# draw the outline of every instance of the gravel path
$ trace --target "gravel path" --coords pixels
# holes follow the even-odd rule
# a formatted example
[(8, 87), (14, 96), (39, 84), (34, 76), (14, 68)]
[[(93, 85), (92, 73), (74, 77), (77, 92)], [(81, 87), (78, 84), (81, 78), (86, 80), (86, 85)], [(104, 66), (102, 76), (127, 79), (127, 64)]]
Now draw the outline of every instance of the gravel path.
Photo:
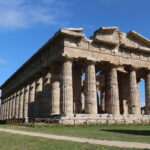
[(0, 128), (0, 131), (7, 132), (15, 134), (25, 135), (38, 137), (54, 139), (61, 140), (71, 141), (83, 143), (87, 142), (88, 143), (93, 144), (97, 144), (109, 146), (113, 146), (127, 148), (136, 148), (143, 149), (145, 148), (150, 149), (150, 144), (136, 142), (132, 142), (116, 141), (100, 140), (90, 139), (74, 137), (68, 136), (64, 136), (52, 134), (46, 134), (33, 132), (29, 132), (16, 130)]

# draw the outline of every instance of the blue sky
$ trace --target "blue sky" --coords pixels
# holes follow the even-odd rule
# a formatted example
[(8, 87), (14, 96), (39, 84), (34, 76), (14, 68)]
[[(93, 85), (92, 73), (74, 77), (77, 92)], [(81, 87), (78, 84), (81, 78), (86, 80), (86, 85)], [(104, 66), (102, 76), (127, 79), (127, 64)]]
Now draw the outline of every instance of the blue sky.
[[(82, 27), (85, 29), (84, 33), (89, 37), (98, 28), (102, 26), (118, 26), (122, 32), (127, 32), (130, 30), (134, 30), (138, 32), (144, 36), (150, 39), (150, 0), (73, 0), (75, 1), (69, 0), (0, 0), (0, 85), (10, 76), (33, 54), (55, 33), (58, 29), (66, 27)], [(140, 92), (142, 101), (144, 98), (144, 93)], [(143, 89), (143, 81), (140, 86), (140, 89)]]

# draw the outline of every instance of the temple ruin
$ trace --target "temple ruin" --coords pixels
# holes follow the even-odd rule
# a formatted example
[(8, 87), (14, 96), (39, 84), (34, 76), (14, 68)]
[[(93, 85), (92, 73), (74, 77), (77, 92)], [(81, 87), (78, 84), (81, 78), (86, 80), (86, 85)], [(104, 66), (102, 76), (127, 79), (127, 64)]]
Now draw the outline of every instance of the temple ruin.
[[(134, 31), (131, 31), (127, 33), (120, 32), (117, 27), (102, 27), (94, 32), (93, 36), (88, 39), (82, 32), (83, 28), (66, 28), (60, 30), (24, 64), (1, 86), (2, 94), (1, 98), (2, 102), (0, 108), (0, 120), (16, 119), (45, 118), (65, 118), (70, 120), (75, 119), (84, 124), (84, 119), (88, 119), (92, 122), (97, 119), (98, 122), (122, 122), (122, 120), (128, 123), (139, 122), (143, 121), (148, 123), (150, 120), (150, 40), (147, 39)], [(138, 83), (141, 79), (145, 80), (145, 105), (144, 114), (141, 114), (141, 110)]]

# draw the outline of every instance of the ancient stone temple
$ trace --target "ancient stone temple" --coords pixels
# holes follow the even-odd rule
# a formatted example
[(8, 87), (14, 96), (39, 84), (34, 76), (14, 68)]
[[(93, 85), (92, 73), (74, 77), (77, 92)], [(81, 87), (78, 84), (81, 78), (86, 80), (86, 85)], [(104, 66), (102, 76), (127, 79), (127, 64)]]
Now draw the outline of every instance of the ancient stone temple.
[[(100, 122), (112, 122), (117, 120), (118, 122), (124, 120), (128, 122), (139, 121), (149, 122), (150, 118), (150, 41), (134, 31), (131, 31), (127, 33), (120, 32), (117, 27), (103, 27), (94, 32), (94, 34), (88, 39), (82, 32), (83, 28), (67, 28), (59, 30), (47, 43), (24, 64), (1, 86), (2, 94), (2, 103), (0, 107), (0, 120), (14, 119), (39, 118), (58, 118), (79, 119), (80, 121), (86, 119), (96, 119)], [(145, 80), (145, 94), (146, 100), (145, 113), (141, 115), (141, 110), (138, 83), (141, 79)]]

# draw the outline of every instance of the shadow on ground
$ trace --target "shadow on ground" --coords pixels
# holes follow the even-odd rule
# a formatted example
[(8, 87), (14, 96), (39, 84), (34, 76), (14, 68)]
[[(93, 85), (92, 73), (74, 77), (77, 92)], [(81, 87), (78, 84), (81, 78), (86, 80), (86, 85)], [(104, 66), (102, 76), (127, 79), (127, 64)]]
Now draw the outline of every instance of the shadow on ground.
[(113, 129), (108, 130), (104, 129), (106, 130), (102, 130), (108, 132), (121, 133), (129, 134), (138, 135), (146, 136), (150, 136), (150, 130), (119, 130), (115, 129), (111, 130)]

